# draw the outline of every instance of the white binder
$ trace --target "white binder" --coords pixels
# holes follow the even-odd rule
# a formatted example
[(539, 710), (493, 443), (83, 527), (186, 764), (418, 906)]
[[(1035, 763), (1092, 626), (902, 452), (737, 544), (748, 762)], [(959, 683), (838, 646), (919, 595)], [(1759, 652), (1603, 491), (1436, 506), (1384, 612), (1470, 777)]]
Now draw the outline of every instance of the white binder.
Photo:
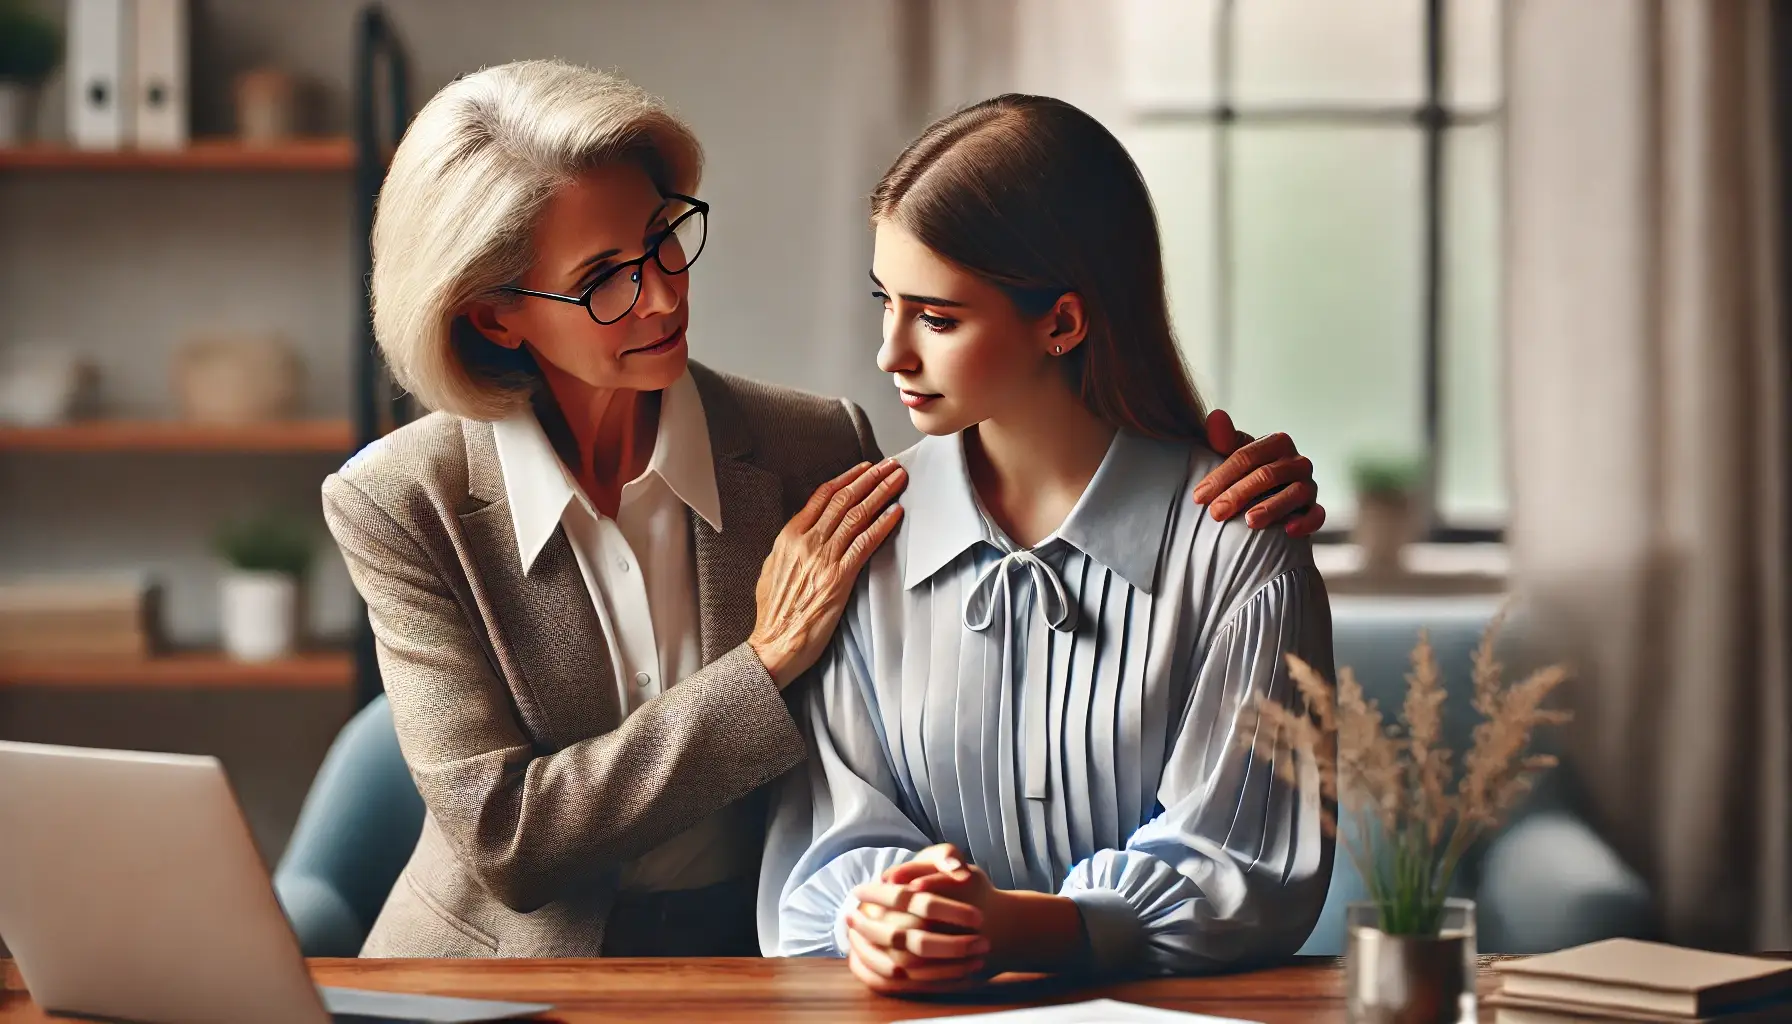
[(189, 121), (187, 0), (136, 0), (134, 82), (133, 92), (136, 146), (145, 149), (179, 149), (187, 146)]
[(132, 81), (131, 64), (135, 49), (131, 0), (69, 0), (68, 48), (67, 57), (70, 108), (68, 122), (71, 144), (82, 149), (117, 149), (130, 143), (133, 134), (131, 128), (134, 105), (127, 100)]

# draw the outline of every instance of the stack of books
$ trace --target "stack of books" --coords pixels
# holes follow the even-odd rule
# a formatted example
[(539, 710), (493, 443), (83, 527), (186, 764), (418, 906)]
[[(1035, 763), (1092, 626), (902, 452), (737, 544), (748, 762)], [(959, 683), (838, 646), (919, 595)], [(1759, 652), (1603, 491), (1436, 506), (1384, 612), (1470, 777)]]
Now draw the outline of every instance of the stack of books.
[(1496, 1007), (1496, 1024), (1562, 1024), (1566, 1022), (1708, 1022), (1728, 1024), (1792, 1023), (1792, 960), (1726, 954), (1628, 939), (1610, 939), (1552, 953), (1495, 964), (1501, 984), (1487, 1004)]
[(153, 625), (156, 618), (157, 588), (144, 576), (105, 577), (31, 578), (0, 581), (0, 657), (24, 660), (64, 658), (106, 658), (137, 659), (149, 656), (157, 648)]

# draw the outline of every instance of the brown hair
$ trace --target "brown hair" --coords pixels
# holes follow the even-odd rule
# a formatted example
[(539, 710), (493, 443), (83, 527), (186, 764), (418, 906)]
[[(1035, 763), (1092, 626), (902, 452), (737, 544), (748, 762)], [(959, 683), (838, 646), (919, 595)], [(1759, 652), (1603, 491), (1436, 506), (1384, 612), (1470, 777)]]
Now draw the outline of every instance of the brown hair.
[(933, 251), (1003, 290), (1025, 316), (1042, 316), (1067, 291), (1080, 295), (1090, 322), (1085, 342), (1063, 358), (1086, 406), (1106, 422), (1152, 438), (1202, 438), (1205, 409), (1181, 357), (1169, 319), (1158, 230), (1147, 187), (1123, 145), (1094, 118), (1068, 103), (1048, 97), (1006, 94), (971, 105), (934, 123), (900, 155), (872, 194), (872, 218), (900, 225)]

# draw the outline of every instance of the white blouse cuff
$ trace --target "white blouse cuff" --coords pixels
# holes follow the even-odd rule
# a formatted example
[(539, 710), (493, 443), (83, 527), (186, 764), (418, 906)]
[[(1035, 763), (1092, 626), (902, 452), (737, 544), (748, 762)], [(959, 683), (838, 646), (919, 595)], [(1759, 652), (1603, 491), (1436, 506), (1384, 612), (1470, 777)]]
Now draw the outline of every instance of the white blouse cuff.
[(1164, 951), (1152, 948), (1161, 944), (1173, 947), (1180, 944), (1175, 933), (1188, 917), (1190, 900), (1200, 895), (1192, 883), (1169, 865), (1155, 857), (1135, 852), (1103, 850), (1073, 867), (1059, 893), (1076, 902), (1084, 920), (1096, 966), (1103, 972), (1161, 971)]
[(1138, 955), (1144, 944), (1144, 931), (1137, 912), (1129, 902), (1117, 892), (1107, 889), (1067, 889), (1061, 894), (1077, 904), (1088, 940), (1095, 970), (1103, 974), (1119, 973), (1137, 966)]
[(903, 848), (858, 848), (843, 853), (818, 870), (786, 898), (781, 916), (778, 956), (828, 956), (845, 958), (850, 950), (846, 934), (846, 914), (856, 903), (851, 894), (859, 884), (876, 880), (888, 868), (912, 859), (916, 851)]

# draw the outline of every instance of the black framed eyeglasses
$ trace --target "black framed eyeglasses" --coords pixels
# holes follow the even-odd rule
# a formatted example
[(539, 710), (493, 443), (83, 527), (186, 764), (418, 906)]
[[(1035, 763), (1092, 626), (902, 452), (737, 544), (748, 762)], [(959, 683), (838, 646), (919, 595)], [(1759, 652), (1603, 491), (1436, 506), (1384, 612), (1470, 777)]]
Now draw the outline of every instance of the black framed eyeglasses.
[(576, 296), (505, 286), (499, 290), (509, 293), (542, 298), (585, 306), (589, 316), (599, 325), (611, 325), (626, 317), (639, 301), (644, 266), (651, 258), (667, 276), (683, 274), (697, 259), (706, 243), (708, 204), (695, 198), (676, 194), (665, 194), (669, 223), (666, 229), (652, 240), (640, 256), (608, 268)]

